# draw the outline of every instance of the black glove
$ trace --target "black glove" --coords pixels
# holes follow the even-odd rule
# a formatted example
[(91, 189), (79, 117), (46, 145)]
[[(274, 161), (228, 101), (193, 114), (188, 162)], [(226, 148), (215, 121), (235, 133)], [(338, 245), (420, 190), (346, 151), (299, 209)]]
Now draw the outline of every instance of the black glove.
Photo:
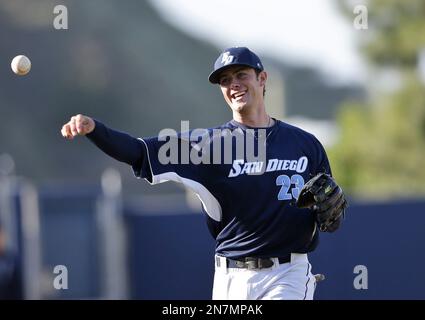
[(302, 208), (309, 208), (314, 210), (315, 215), (320, 231), (329, 232), (333, 232), (338, 229), (341, 221), (345, 214), (345, 209), (349, 206), (342, 190), (330, 175), (323, 173), (319, 173), (304, 185), (300, 193), (296, 203), (297, 207)]

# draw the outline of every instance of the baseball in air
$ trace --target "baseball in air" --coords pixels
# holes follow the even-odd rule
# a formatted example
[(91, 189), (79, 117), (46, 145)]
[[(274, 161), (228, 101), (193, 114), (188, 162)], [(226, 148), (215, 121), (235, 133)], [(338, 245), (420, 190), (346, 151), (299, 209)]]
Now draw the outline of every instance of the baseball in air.
[(19, 55), (14, 58), (13, 59), (11, 63), (11, 67), (14, 73), (18, 75), (27, 75), (31, 68), (31, 62), (28, 57), (27, 57), (24, 55)]

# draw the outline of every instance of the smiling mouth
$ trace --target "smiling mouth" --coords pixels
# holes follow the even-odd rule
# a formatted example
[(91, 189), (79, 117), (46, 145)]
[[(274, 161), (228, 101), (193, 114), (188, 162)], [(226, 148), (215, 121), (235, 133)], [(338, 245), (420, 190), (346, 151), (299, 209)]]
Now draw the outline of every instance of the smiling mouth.
[(231, 95), (232, 99), (237, 100), (242, 97), (246, 94), (246, 91), (242, 92), (239, 92)]

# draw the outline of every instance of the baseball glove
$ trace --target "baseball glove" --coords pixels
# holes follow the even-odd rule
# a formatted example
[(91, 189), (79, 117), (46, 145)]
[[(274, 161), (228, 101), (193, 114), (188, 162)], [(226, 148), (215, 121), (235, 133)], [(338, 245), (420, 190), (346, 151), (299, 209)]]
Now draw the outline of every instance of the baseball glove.
[(345, 210), (348, 205), (342, 190), (331, 176), (325, 173), (319, 173), (310, 180), (303, 186), (296, 203), (297, 207), (302, 208), (308, 208), (313, 209), (320, 231), (327, 232), (333, 232), (338, 229), (341, 221), (345, 214)]

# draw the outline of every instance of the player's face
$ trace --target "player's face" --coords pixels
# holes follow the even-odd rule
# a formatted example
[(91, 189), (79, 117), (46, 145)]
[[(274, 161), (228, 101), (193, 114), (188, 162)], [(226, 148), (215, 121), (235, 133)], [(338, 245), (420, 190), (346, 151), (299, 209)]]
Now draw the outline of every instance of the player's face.
[(240, 66), (234, 66), (222, 72), (219, 79), (219, 83), (225, 100), (234, 112), (243, 113), (253, 108), (260, 106), (263, 102), (263, 89), (268, 75), (263, 71), (257, 76), (254, 69)]

